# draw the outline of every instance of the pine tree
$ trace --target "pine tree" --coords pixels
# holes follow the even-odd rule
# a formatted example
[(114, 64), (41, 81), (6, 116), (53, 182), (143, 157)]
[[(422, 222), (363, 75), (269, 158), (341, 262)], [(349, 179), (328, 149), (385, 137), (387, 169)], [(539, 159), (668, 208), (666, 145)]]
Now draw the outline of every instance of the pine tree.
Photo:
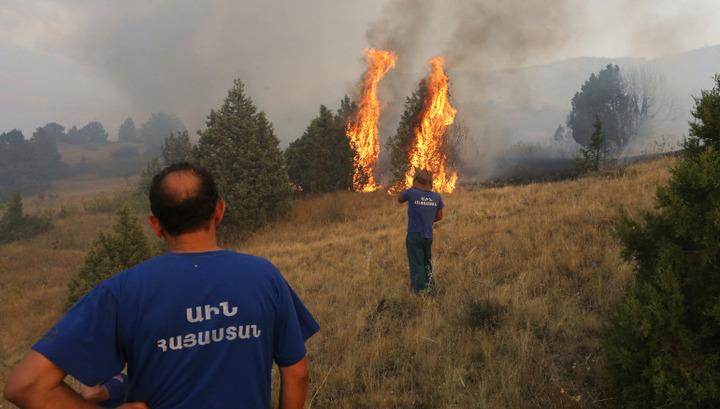
[(49, 179), (57, 178), (61, 165), (61, 156), (58, 149), (57, 141), (54, 136), (49, 133), (45, 128), (41, 127), (36, 130), (33, 134), (30, 141), (33, 151), (33, 162), (37, 172), (37, 177)]
[(720, 93), (720, 79), (716, 78), (717, 86), (697, 100), (690, 142), (693, 146), (672, 171), (672, 177), (667, 187), (657, 189), (657, 211), (644, 214), (642, 224), (623, 217), (617, 230), (625, 248), (623, 255), (636, 263), (635, 283), (616, 310), (605, 342), (608, 377), (623, 406), (630, 408), (711, 408), (720, 407), (720, 305), (720, 184), (720, 151), (716, 145), (720, 115), (717, 104)]
[(237, 236), (241, 237), (265, 224), (268, 220), (286, 214), (289, 209), (290, 187), (283, 155), (279, 147), (279, 142), (270, 123), (263, 112), (258, 112), (252, 100), (246, 96), (243, 83), (237, 79), (222, 106), (217, 110), (212, 110), (207, 118), (205, 130), (200, 132), (200, 139), (196, 148), (197, 161), (214, 175), (221, 194), (228, 204), (224, 225), (231, 228)]
[(137, 220), (128, 209), (122, 209), (117, 214), (117, 221), (111, 233), (100, 233), (86, 257), (82, 266), (75, 277), (68, 285), (68, 296), (66, 304), (67, 309), (102, 281), (151, 257), (152, 255), (151, 248), (145, 235), (141, 229)]
[(27, 215), (23, 213), (23, 205), (20, 193), (14, 193), (7, 201), (4, 205), (5, 210), (0, 220), (0, 244), (23, 239), (27, 239), (44, 232), (52, 228), (50, 218)]
[(78, 130), (75, 136), (79, 141), (79, 143), (106, 143), (108, 138), (108, 134), (103, 126), (100, 122), (96, 121), (92, 121), (87, 124)]
[(328, 142), (331, 157), (334, 158), (332, 167), (336, 180), (335, 190), (348, 190), (352, 189), (353, 166), (354, 152), (351, 146), (346, 133), (346, 128), (350, 119), (357, 111), (357, 105), (349, 96), (345, 95), (341, 102), (334, 118), (335, 125)]
[(184, 132), (186, 128), (182, 121), (175, 115), (162, 112), (153, 113), (147, 121), (141, 125), (139, 132), (139, 136), (146, 148), (145, 157), (154, 157), (160, 155), (160, 148), (164, 140), (173, 133)]
[(692, 114), (694, 119), (690, 124), (690, 137), (685, 145), (686, 151), (693, 153), (699, 151), (705, 146), (711, 146), (720, 151), (720, 73), (714, 77), (715, 84), (714, 88), (710, 90), (703, 90), (700, 97), (695, 99), (696, 107)]
[(581, 156), (576, 163), (576, 168), (581, 174), (590, 171), (599, 171), (607, 155), (605, 139), (602, 128), (602, 123), (599, 117), (596, 116), (593, 126), (593, 131), (590, 142), (587, 146), (580, 149), (580, 154)]
[(156, 157), (152, 159), (147, 163), (140, 176), (138, 191), (146, 197), (149, 193), (153, 177), (163, 169), (161, 162), (160, 164), (160, 159)]
[(177, 163), (189, 161), (191, 160), (192, 152), (192, 145), (187, 131), (183, 131), (176, 133), (171, 133), (163, 142), (161, 146), (161, 153), (163, 160), (163, 165), (168, 166)]
[(597, 74), (592, 73), (588, 80), (583, 84), (580, 91), (575, 94), (571, 101), (572, 109), (567, 118), (567, 127), (572, 130), (572, 136), (577, 143), (587, 147), (591, 142), (595, 119), (598, 115), (604, 125), (605, 143), (611, 153), (616, 153), (626, 146), (632, 138), (637, 135), (640, 124), (646, 119), (643, 114), (643, 103), (624, 78), (620, 69), (617, 65), (608, 65)]
[(138, 132), (135, 124), (132, 118), (128, 117), (121, 125), (118, 132), (118, 141), (123, 142), (137, 142), (139, 138), (138, 137)]
[(352, 186), (353, 164), (353, 152), (345, 133), (345, 124), (348, 117), (347, 111), (352, 109), (352, 104), (347, 96), (341, 103), (341, 107), (336, 116), (324, 106), (320, 106), (319, 115), (314, 119), (300, 138), (290, 144), (285, 154), (288, 165), (288, 172), (291, 182), (306, 192), (311, 193), (326, 192), (338, 190), (349, 190)]
[(406, 98), (404, 111), (402, 115), (395, 135), (391, 136), (388, 140), (387, 145), (390, 155), (392, 177), (394, 182), (403, 181), (408, 169), (408, 152), (415, 137), (416, 128), (418, 127), (427, 92), (425, 80), (421, 80), (417, 89), (411, 96)]

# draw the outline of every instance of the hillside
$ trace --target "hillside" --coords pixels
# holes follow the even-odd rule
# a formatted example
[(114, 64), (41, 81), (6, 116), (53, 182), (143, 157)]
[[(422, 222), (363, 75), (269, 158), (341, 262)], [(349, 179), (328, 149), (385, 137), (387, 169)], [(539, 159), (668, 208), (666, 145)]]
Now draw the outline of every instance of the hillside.
[[(540, 65), (492, 72), (470, 71), (450, 71), (455, 99), (458, 107), (458, 118), (467, 126), (471, 142), (463, 154), (467, 172), (473, 172), (478, 179), (497, 177), (504, 173), (505, 162), (515, 160), (510, 156), (538, 156), (545, 158), (565, 155), (552, 142), (552, 137), (559, 124), (564, 124), (571, 109), (571, 99), (592, 73), (597, 73), (608, 64), (617, 64), (629, 75), (647, 75), (655, 102), (656, 115), (647, 123), (631, 146), (627, 147), (626, 154), (633, 155), (671, 151), (675, 149), (687, 133), (687, 125), (693, 105), (692, 96), (700, 95), (701, 90), (711, 88), (720, 63), (720, 44), (653, 59), (629, 58), (577, 58)], [(530, 155), (518, 150), (517, 143), (537, 146), (545, 149)]]
[[(259, 231), (248, 242), (228, 247), (264, 256), (276, 263), (319, 321), (323, 330), (309, 342), (311, 373), (310, 408), (581, 408), (616, 407), (603, 389), (600, 338), (611, 309), (631, 280), (631, 266), (621, 260), (612, 229), (619, 210), (625, 209), (633, 216), (652, 207), (656, 185), (665, 182), (674, 159), (665, 158), (573, 181), (460, 191), (446, 196), (446, 219), (437, 226), (434, 253), (439, 296), (421, 299), (409, 294), (404, 245), (405, 209), (384, 193), (366, 194), (340, 193), (296, 201), (293, 216)], [(60, 316), (67, 285), (97, 232), (109, 228), (113, 215), (101, 208), (76, 204), (76, 212), (65, 218), (54, 218), (55, 229), (30, 241), (0, 246), (0, 299), (0, 384), (30, 345)], [(29, 206), (36, 211), (58, 210), (63, 197), (52, 203), (35, 200)]]

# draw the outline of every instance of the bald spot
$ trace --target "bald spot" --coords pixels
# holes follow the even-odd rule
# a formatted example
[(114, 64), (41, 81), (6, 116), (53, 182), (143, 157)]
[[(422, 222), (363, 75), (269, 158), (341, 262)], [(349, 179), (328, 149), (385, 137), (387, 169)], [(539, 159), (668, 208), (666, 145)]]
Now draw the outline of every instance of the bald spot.
[(176, 203), (180, 203), (188, 199), (192, 199), (198, 196), (200, 187), (200, 178), (194, 173), (190, 171), (178, 171), (167, 174), (162, 182), (161, 188), (164, 193)]

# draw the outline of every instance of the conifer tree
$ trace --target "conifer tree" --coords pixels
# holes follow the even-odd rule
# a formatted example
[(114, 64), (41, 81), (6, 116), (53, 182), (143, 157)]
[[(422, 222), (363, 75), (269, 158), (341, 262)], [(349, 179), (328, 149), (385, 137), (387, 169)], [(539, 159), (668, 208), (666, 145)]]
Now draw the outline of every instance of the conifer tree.
[(76, 276), (68, 285), (68, 296), (66, 304), (67, 309), (101, 282), (115, 274), (131, 267), (151, 257), (152, 253), (149, 243), (136, 218), (135, 218), (126, 207), (117, 213), (117, 220), (111, 233), (100, 233), (86, 256), (83, 264)]
[(24, 214), (22, 198), (20, 193), (15, 193), (1, 206), (5, 208), (4, 212), (0, 218), (0, 244), (22, 239), (27, 239), (51, 229), (52, 225), (49, 218), (28, 215)]
[(239, 238), (260, 227), (269, 220), (287, 213), (291, 192), (283, 155), (279, 147), (279, 142), (270, 123), (263, 112), (259, 112), (250, 98), (246, 96), (243, 82), (236, 80), (222, 106), (217, 110), (212, 110), (207, 118), (205, 130), (200, 132), (200, 138), (196, 151), (196, 160), (214, 175), (221, 195), (228, 205), (224, 226), (231, 228)]
[(161, 149), (161, 153), (163, 160), (163, 165), (168, 166), (177, 163), (189, 161), (191, 160), (192, 152), (192, 145), (187, 131), (181, 131), (176, 133), (172, 133), (162, 142)]
[(642, 224), (623, 217), (617, 230), (625, 248), (624, 256), (636, 263), (635, 282), (616, 310), (605, 342), (608, 377), (619, 398), (621, 405), (628, 408), (711, 408), (720, 407), (720, 297), (720, 183), (720, 152), (717, 145), (720, 120), (720, 77), (716, 77), (716, 87), (697, 98), (689, 145), (693, 146), (672, 171), (672, 177), (667, 187), (657, 189), (657, 211), (644, 214)]
[(182, 121), (175, 115), (162, 112), (152, 114), (146, 122), (142, 124), (139, 130), (139, 137), (143, 142), (146, 148), (145, 157), (153, 157), (158, 156), (162, 142), (173, 133), (186, 131), (186, 128)]
[(390, 154), (391, 168), (393, 182), (397, 182), (403, 180), (408, 169), (408, 152), (411, 146), (415, 136), (415, 131), (419, 123), (427, 92), (425, 80), (422, 80), (412, 95), (406, 98), (404, 111), (401, 117), (396, 133), (388, 139), (387, 146)]
[(163, 169), (160, 159), (156, 157), (147, 162), (145, 167), (141, 173), (139, 182), (138, 191), (146, 197), (149, 193), (153, 177)]
[(576, 167), (581, 174), (589, 171), (599, 171), (607, 155), (605, 139), (602, 128), (602, 123), (599, 117), (596, 116), (593, 126), (593, 131), (590, 142), (587, 146), (580, 149), (581, 158), (577, 158)]
[(345, 133), (345, 126), (352, 104), (347, 96), (341, 103), (341, 107), (336, 116), (324, 106), (320, 105), (319, 115), (314, 119), (300, 138), (290, 144), (285, 153), (288, 166), (288, 173), (292, 183), (309, 193), (326, 192), (338, 190), (349, 190), (352, 186), (353, 164), (353, 152)]
[(572, 109), (567, 118), (567, 126), (572, 132), (572, 136), (577, 143), (586, 147), (591, 143), (591, 137), (594, 130), (594, 120), (599, 116), (604, 126), (604, 132), (607, 149), (612, 153), (617, 153), (625, 147), (638, 132), (639, 127), (646, 118), (646, 109), (643, 105), (640, 97), (629, 86), (620, 69), (617, 65), (608, 65), (597, 74), (593, 73), (571, 100)]
[(138, 136), (138, 132), (135, 124), (132, 118), (128, 117), (121, 125), (118, 132), (118, 141), (123, 142), (135, 142), (139, 140)]

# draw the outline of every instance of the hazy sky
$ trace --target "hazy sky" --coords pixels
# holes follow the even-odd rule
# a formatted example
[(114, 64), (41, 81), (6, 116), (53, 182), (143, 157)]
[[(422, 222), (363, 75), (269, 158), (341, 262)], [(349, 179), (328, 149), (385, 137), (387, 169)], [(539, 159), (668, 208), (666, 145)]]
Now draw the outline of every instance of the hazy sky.
[[(67, 126), (101, 120), (113, 138), (120, 122), (130, 114), (139, 126), (155, 110), (178, 114), (193, 132), (203, 125), (208, 111), (220, 104), (233, 78), (240, 77), (258, 106), (266, 111), (284, 143), (298, 137), (322, 103), (334, 108), (343, 94), (351, 92), (363, 70), (362, 49), (380, 36), (413, 36), (409, 38), (390, 39), (413, 49), (404, 66), (421, 76), (425, 71), (423, 60), (435, 54), (449, 53), (449, 62), (465, 69), (489, 70), (518, 65), (538, 64), (578, 56), (655, 56), (720, 43), (720, 0), (556, 0), (543, 2), (478, 0), (273, 0), (255, 1), (233, 0), (0, 0), (0, 131), (19, 128), (29, 136), (33, 128), (53, 120)], [(490, 29), (493, 22), (502, 21), (502, 26)]]

